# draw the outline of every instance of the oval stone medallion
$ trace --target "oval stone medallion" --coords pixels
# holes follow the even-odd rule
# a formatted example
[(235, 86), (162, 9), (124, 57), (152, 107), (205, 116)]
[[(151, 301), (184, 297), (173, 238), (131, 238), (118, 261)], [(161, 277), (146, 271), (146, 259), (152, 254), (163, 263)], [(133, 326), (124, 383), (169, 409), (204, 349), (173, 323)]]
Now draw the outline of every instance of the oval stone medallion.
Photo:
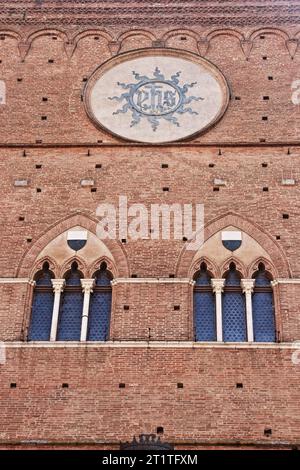
[(225, 112), (229, 99), (229, 92), (225, 78), (217, 68), (204, 59), (193, 54), (180, 51), (161, 49), (154, 49), (123, 54), (108, 61), (97, 69), (88, 82), (85, 93), (85, 104), (87, 112), (94, 123), (115, 135), (128, 140), (147, 143), (165, 143), (184, 139), (204, 131), (217, 122)]

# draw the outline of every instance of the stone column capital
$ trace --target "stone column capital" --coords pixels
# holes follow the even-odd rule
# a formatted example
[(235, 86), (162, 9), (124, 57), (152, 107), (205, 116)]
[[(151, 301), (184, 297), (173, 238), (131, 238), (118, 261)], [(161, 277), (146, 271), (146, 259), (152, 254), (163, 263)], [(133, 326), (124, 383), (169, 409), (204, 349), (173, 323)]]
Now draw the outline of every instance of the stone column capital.
[(28, 282), (29, 285), (33, 287), (35, 287), (36, 283), (36, 281), (32, 279), (29, 279)]
[(81, 279), (81, 284), (83, 293), (85, 293), (89, 294), (93, 292), (93, 288), (95, 283), (95, 279)]
[(52, 282), (53, 290), (55, 294), (58, 293), (62, 293), (63, 289), (65, 285), (65, 279), (52, 279), (51, 282)]
[(272, 288), (276, 287), (279, 283), (278, 280), (272, 280), (274, 281), (270, 281), (272, 282), (270, 283)]
[(251, 294), (253, 291), (255, 283), (255, 279), (241, 279), (241, 285), (243, 292), (243, 293), (247, 294)]
[(224, 288), (225, 280), (226, 279), (211, 279), (211, 286), (212, 284), (213, 291), (215, 294), (220, 293), (222, 293)]

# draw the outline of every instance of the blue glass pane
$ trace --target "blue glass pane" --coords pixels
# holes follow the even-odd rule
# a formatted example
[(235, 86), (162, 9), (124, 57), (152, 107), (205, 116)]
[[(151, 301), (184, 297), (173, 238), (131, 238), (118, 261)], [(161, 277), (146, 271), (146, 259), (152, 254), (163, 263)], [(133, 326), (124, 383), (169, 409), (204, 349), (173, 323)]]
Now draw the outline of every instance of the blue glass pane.
[(62, 303), (60, 311), (60, 316), (59, 320), (58, 329), (57, 340), (62, 341), (76, 341), (80, 340), (81, 327), (83, 304), (83, 294), (80, 292), (71, 292), (65, 291), (63, 295)]
[(53, 277), (52, 273), (50, 271), (46, 270), (39, 273), (37, 280), (36, 278), (36, 286), (43, 286), (52, 287), (52, 283), (51, 280)]
[(270, 285), (270, 281), (267, 277), (265, 271), (258, 271), (257, 275), (255, 277), (255, 286), (265, 286), (269, 287)]
[(81, 286), (81, 281), (82, 275), (78, 269), (77, 263), (75, 262), (74, 262), (71, 267), (71, 270), (67, 273), (66, 280), (66, 286)]
[(225, 282), (225, 285), (228, 286), (240, 286), (240, 279), (239, 275), (237, 271), (231, 268), (227, 275)]
[(200, 272), (197, 278), (196, 279), (195, 285), (210, 286), (211, 284), (211, 278), (207, 272), (208, 271), (200, 271)]
[(275, 325), (273, 305), (273, 292), (255, 292), (253, 296), (252, 304), (253, 316), (254, 338), (255, 342), (275, 342)]
[(196, 341), (216, 341), (216, 335), (215, 312), (215, 300), (213, 292), (194, 292), (194, 313), (195, 333), (195, 337)]
[(96, 273), (95, 284), (97, 286), (110, 286), (111, 284), (111, 278), (106, 270), (101, 270)]
[(81, 276), (79, 272), (78, 271), (73, 273), (66, 279), (66, 286), (81, 286)]
[(111, 309), (111, 291), (107, 292), (95, 292), (91, 295), (89, 316), (88, 331), (88, 335), (87, 339), (90, 341), (104, 341), (108, 339), (109, 334), (109, 330)]
[(52, 316), (53, 308), (54, 296), (53, 292), (41, 292), (35, 291), (33, 299), (31, 320), (28, 337), (28, 341), (49, 341), (50, 335)]
[(225, 292), (223, 295), (223, 304), (222, 308), (223, 322), (223, 341), (228, 342), (238, 342), (247, 340), (246, 331), (245, 303), (245, 301), (243, 294), (238, 292)]

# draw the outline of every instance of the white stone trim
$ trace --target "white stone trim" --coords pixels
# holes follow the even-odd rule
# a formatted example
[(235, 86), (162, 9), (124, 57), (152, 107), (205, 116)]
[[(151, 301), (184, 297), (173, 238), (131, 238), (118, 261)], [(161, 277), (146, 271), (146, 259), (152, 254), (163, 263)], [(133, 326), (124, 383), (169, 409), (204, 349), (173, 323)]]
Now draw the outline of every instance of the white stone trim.
[(30, 283), (31, 279), (27, 278), (0, 278), (0, 284), (13, 284), (26, 283)]
[(300, 284), (300, 278), (288, 278), (284, 279), (285, 278), (281, 279), (277, 279), (277, 282), (280, 284)]
[(87, 240), (88, 234), (86, 230), (77, 230), (79, 231), (73, 230), (69, 230), (67, 233), (67, 239), (68, 241), (77, 240)]
[(293, 343), (250, 343), (246, 342), (238, 343), (206, 342), (174, 341), (116, 341), (96, 342), (60, 341), (51, 342), (41, 341), (34, 342), (7, 342), (3, 343), (8, 348), (73, 348), (133, 348), (150, 349), (148, 348), (159, 349), (171, 349), (175, 348), (182, 349), (230, 349), (274, 349), (278, 350), (283, 349), (299, 350), (299, 344), (298, 346)]

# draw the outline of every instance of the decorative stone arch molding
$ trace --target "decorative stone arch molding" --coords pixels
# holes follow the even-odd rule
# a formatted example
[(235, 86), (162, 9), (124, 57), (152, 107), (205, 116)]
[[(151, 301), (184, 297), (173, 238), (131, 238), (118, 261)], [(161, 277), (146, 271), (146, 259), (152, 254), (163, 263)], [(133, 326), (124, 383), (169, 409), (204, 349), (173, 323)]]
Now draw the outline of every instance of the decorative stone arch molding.
[(117, 269), (114, 262), (109, 258), (105, 256), (102, 256), (99, 258), (90, 265), (88, 269), (88, 277), (91, 278), (93, 277), (94, 273), (100, 269), (102, 263), (105, 262), (107, 266), (107, 270), (112, 274), (113, 278), (117, 277), (118, 270)]
[(5, 36), (16, 39), (19, 48), (21, 59), (24, 60), (29, 51), (34, 40), (42, 36), (57, 36), (63, 41), (66, 55), (71, 58), (80, 40), (86, 37), (94, 35), (98, 35), (106, 39), (112, 56), (116, 55), (120, 52), (123, 42), (128, 38), (142, 35), (150, 40), (154, 46), (159, 43), (160, 47), (173, 37), (180, 35), (184, 35), (195, 40), (200, 55), (205, 57), (209, 49), (211, 40), (215, 37), (223, 35), (231, 36), (240, 40), (241, 47), (247, 59), (250, 54), (253, 45), (253, 41), (261, 34), (272, 34), (282, 38), (285, 42), (288, 50), (293, 59), (298, 46), (299, 31), (294, 35), (289, 33), (281, 28), (262, 28), (251, 31), (246, 35), (241, 31), (231, 28), (223, 28), (213, 29), (206, 34), (200, 36), (197, 32), (191, 29), (176, 29), (168, 31), (159, 39), (152, 31), (144, 29), (129, 30), (121, 33), (116, 39), (112, 33), (106, 30), (94, 28), (85, 30), (71, 35), (65, 30), (45, 28), (34, 31), (29, 34), (25, 37), (18, 32), (13, 30), (0, 30), (0, 36)]
[(214, 278), (220, 278), (220, 270), (216, 263), (215, 263), (208, 257), (205, 256), (201, 256), (195, 260), (191, 268), (191, 277), (194, 278), (195, 274), (200, 270), (202, 263), (206, 264), (208, 273)]
[(54, 275), (56, 279), (60, 276), (60, 272), (59, 267), (55, 260), (52, 257), (46, 256), (37, 261), (34, 265), (32, 270), (30, 274), (30, 278), (33, 279), (36, 274), (40, 271), (42, 271), (44, 264), (47, 263), (49, 264), (49, 269)]
[(73, 263), (76, 262), (78, 266), (78, 269), (83, 275), (85, 279), (87, 277), (88, 267), (87, 269), (87, 264), (81, 256), (76, 254), (71, 257), (66, 261), (64, 263), (61, 267), (59, 271), (59, 278), (64, 278), (67, 273), (71, 270), (72, 266)]
[(274, 265), (270, 261), (263, 257), (259, 257), (249, 266), (247, 272), (247, 276), (249, 279), (252, 278), (253, 274), (259, 270), (259, 266), (261, 263), (264, 264), (266, 270), (270, 275), (273, 278), (271, 279), (278, 278), (278, 274), (276, 269)]
[(223, 277), (225, 278), (227, 274), (230, 270), (230, 266), (233, 262), (234, 264), (237, 272), (238, 272), (242, 279), (246, 278), (246, 274), (247, 270), (245, 264), (241, 262), (238, 258), (234, 256), (231, 256), (227, 258), (227, 259), (222, 265), (220, 269), (221, 276), (219, 277)]
[[(284, 252), (278, 244), (266, 231), (256, 224), (244, 217), (233, 212), (229, 212), (226, 214), (217, 218), (205, 225), (204, 230), (204, 242), (208, 241), (211, 237), (220, 232), (228, 227), (233, 226), (246, 234), (254, 240), (269, 256), (274, 267), (274, 271), (278, 277), (288, 278), (292, 277), (292, 272)], [(188, 241), (182, 250), (175, 268), (176, 277), (187, 277), (192, 278), (194, 273), (193, 274), (194, 261), (197, 256), (195, 251), (187, 249)]]
[[(29, 277), (32, 273), (39, 256), (44, 248), (58, 236), (71, 229), (78, 226), (90, 232), (96, 236), (97, 220), (81, 213), (77, 213), (68, 216), (55, 224), (42, 234), (40, 236), (23, 256), (16, 271), (15, 276), (18, 277)], [(130, 277), (130, 271), (128, 261), (124, 248), (118, 240), (109, 239), (101, 241), (110, 253), (114, 263), (116, 276), (121, 277)]]

